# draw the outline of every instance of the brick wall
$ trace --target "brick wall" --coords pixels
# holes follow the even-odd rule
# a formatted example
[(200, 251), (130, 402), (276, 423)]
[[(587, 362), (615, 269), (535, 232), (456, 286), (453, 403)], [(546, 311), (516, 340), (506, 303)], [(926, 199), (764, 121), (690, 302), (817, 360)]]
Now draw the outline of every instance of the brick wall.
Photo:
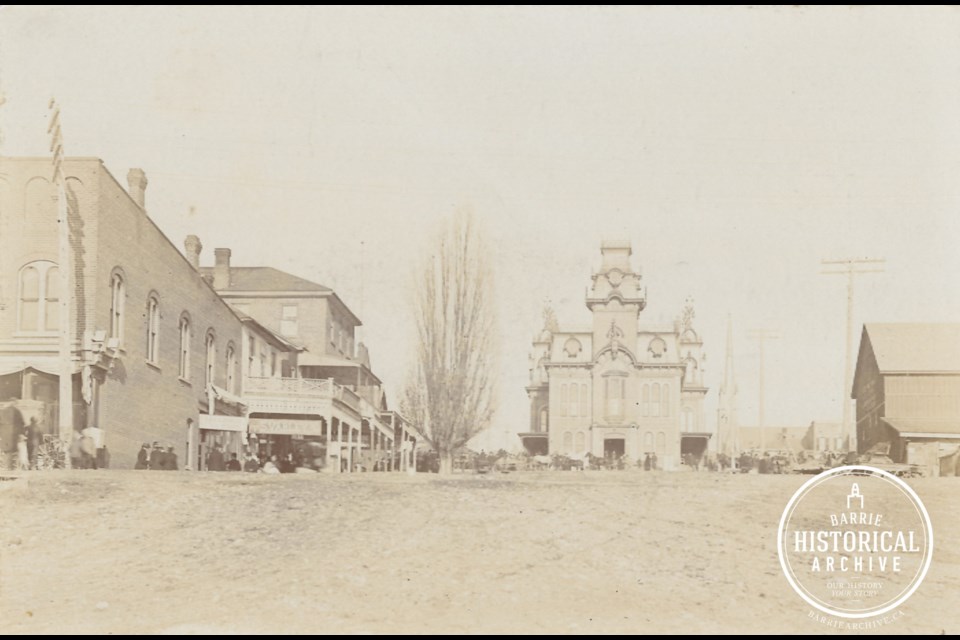
[[(103, 170), (98, 177), (99, 204), (98, 265), (90, 297), (95, 301), (93, 318), (96, 327), (106, 330), (109, 326), (111, 303), (111, 275), (119, 270), (125, 282), (125, 318), (122, 351), (101, 388), (100, 426), (106, 431), (106, 441), (111, 450), (113, 466), (130, 468), (142, 443), (157, 440), (176, 449), (181, 466), (185, 462), (189, 420), (196, 425), (201, 404), (205, 405), (206, 336), (208, 331), (214, 332), (216, 349), (214, 384), (226, 388), (226, 354), (228, 343), (240, 354), (241, 324), (237, 317), (192, 267), (178, 250), (107, 171)], [(159, 359), (155, 365), (147, 362), (147, 305), (150, 294), (156, 294), (160, 304)], [(179, 377), (180, 340), (179, 323), (185, 313), (191, 324), (189, 373), (185, 381)]]

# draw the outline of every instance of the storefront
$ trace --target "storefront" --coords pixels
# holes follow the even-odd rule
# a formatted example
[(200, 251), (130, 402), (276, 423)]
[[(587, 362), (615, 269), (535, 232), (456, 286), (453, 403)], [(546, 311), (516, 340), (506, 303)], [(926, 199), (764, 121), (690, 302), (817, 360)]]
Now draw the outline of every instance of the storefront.
[(261, 462), (268, 460), (273, 456), (277, 456), (278, 461), (291, 460), (295, 467), (304, 467), (320, 470), (326, 469), (328, 465), (326, 461), (328, 449), (325, 428), (325, 420), (318, 418), (296, 418), (250, 417), (249, 421), (250, 443), (251, 447), (257, 454)]
[(196, 450), (195, 468), (199, 470), (207, 470), (208, 455), (218, 447), (223, 453), (225, 461), (231, 460), (232, 454), (236, 454), (239, 460), (243, 460), (248, 445), (247, 428), (247, 418), (242, 416), (211, 415), (201, 414), (199, 418), (199, 445)]

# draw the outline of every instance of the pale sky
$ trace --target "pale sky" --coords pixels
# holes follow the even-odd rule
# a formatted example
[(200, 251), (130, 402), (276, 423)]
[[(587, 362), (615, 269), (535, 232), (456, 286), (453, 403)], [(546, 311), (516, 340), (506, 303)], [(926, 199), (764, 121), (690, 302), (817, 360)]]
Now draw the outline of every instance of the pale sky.
[(411, 272), (438, 221), (458, 208), (470, 207), (481, 220), (494, 248), (501, 335), (500, 407), (488, 445), (500, 445), (506, 432), (527, 430), (527, 355), (546, 300), (552, 301), (563, 329), (589, 325), (584, 295), (602, 236), (627, 235), (648, 287), (647, 321), (669, 321), (691, 294), (708, 354), (708, 422), (713, 425), (723, 360), (726, 316), (733, 314), (741, 423), (757, 421), (758, 345), (745, 337), (748, 328), (777, 329), (783, 336), (767, 348), (767, 423), (798, 426), (841, 417), (846, 304), (843, 278), (819, 275), (822, 257), (886, 257), (886, 273), (862, 276), (857, 281), (855, 322), (958, 321), (960, 308), (956, 277), (960, 261), (960, 8), (565, 8), (561, 9), (63, 8), (3, 7), (0, 11), (0, 154), (45, 155), (47, 100), (54, 95), (60, 103), (67, 155), (100, 157), (122, 184), (130, 166), (147, 171), (147, 210), (179, 248), (188, 233), (200, 235), (208, 265), (215, 247), (230, 247), (237, 266), (271, 265), (330, 286), (364, 319), (363, 338), (394, 402), (412, 358)]

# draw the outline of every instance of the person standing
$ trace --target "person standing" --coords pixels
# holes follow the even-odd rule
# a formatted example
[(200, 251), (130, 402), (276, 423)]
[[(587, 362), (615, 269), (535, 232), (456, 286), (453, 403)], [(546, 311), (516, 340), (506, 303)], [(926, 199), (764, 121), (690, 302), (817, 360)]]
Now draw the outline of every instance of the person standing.
[(213, 450), (208, 454), (207, 461), (207, 471), (225, 471), (225, 459), (222, 451), (219, 445), (215, 445)]
[(155, 441), (152, 446), (152, 450), (149, 457), (149, 469), (154, 470), (162, 470), (162, 461), (164, 454), (159, 443)]
[(238, 472), (242, 470), (242, 466), (240, 462), (236, 453), (233, 453), (230, 460), (226, 464), (226, 470), (233, 472)]
[(137, 461), (134, 469), (141, 470), (149, 469), (150, 453), (150, 446), (148, 443), (144, 443), (138, 453)]
[(23, 432), (18, 436), (17, 447), (17, 470), (29, 470), (30, 466), (27, 442), (27, 434)]
[(169, 446), (163, 457), (162, 464), (162, 470), (178, 470), (178, 460), (173, 446)]
[(98, 469), (98, 452), (102, 445), (102, 430), (92, 424), (81, 431), (82, 435), (81, 449), (83, 456), (83, 468), (94, 469)]
[(42, 443), (43, 432), (35, 417), (30, 419), (27, 429), (27, 442), (29, 463), (31, 468), (37, 468), (37, 455)]

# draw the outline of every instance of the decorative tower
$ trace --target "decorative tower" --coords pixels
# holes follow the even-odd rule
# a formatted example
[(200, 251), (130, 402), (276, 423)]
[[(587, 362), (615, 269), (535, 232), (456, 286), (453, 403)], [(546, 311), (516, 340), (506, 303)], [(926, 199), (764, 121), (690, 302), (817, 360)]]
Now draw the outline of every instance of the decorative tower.
[(593, 331), (594, 359), (609, 348), (612, 359), (616, 357), (621, 349), (625, 349), (632, 354), (636, 354), (636, 345), (639, 313), (646, 307), (646, 292), (639, 269), (635, 271), (629, 262), (632, 251), (629, 241), (603, 241), (601, 248), (601, 269), (592, 275), (592, 285), (587, 293), (586, 305), (593, 313)]
[(547, 366), (551, 359), (551, 352), (554, 335), (560, 331), (553, 309), (547, 304), (543, 311), (544, 328), (533, 338), (533, 349), (529, 357), (529, 384), (526, 389), (530, 403), (529, 430), (519, 434), (524, 447), (530, 454), (546, 454), (548, 449), (549, 424), (550, 420), (549, 409), (550, 399)]

